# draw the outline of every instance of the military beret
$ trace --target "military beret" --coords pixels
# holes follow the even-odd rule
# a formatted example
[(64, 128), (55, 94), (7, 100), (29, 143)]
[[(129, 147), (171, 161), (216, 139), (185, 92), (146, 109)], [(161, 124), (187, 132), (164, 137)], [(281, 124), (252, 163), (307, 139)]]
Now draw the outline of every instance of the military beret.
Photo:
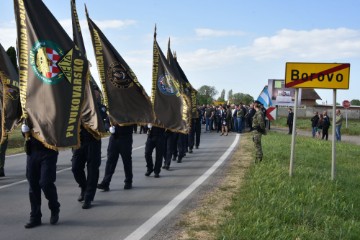
[(259, 101), (258, 100), (254, 101), (254, 103), (261, 104), (263, 104)]

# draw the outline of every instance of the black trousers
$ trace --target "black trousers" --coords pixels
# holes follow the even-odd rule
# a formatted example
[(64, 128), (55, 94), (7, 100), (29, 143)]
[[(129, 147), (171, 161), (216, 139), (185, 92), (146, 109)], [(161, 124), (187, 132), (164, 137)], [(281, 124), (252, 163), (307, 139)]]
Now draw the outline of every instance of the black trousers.
[[(85, 201), (93, 201), (96, 191), (96, 189), (99, 177), (99, 169), (101, 162), (101, 140), (97, 140), (95, 141), (83, 142), (79, 149), (73, 150), (72, 165), (72, 171), (75, 179), (81, 189), (86, 192), (84, 194)], [(85, 164), (87, 168), (87, 174), (85, 174)]]
[(322, 139), (326, 138), (324, 139), (328, 140), (328, 133), (329, 127), (323, 127), (322, 132)]
[(188, 136), (189, 135), (185, 134), (179, 133), (177, 144), (178, 154), (179, 159), (181, 160), (185, 155), (186, 154), (188, 141), (187, 142)]
[(48, 201), (48, 206), (50, 210), (55, 212), (59, 211), (60, 205), (58, 201), (57, 189), (55, 185), (56, 177), (56, 167), (58, 155), (58, 152), (49, 149), (43, 150), (32, 149), (30, 155), (27, 155), (26, 175), (29, 185), (29, 195), (31, 207), (30, 219), (35, 220), (40, 220), (42, 216), (41, 209), (41, 189), (45, 196)]
[(199, 147), (200, 143), (201, 129), (201, 123), (200, 118), (199, 118), (195, 120), (195, 146), (198, 147)]
[(164, 157), (164, 165), (166, 166), (170, 166), (171, 162), (172, 156), (176, 157), (178, 155), (177, 148), (177, 144), (179, 136), (179, 134), (177, 133), (171, 132), (169, 131), (165, 133), (166, 145), (165, 143), (166, 147)]
[[(165, 138), (165, 134), (160, 134), (162, 135), (148, 135), (145, 148), (145, 154), (146, 166), (148, 170), (153, 171), (154, 171), (155, 174), (159, 174), (161, 170), (163, 156), (164, 154)], [(154, 149), (156, 150), (155, 163), (155, 165), (153, 161), (152, 154)]]
[(128, 134), (122, 135), (117, 136), (113, 135), (110, 136), (109, 143), (107, 151), (107, 156), (108, 158), (106, 164), (104, 177), (101, 183), (106, 186), (110, 186), (109, 185), (116, 168), (119, 157), (121, 155), (124, 170), (125, 174), (125, 183), (132, 183), (133, 178), (132, 163), (132, 150), (133, 138), (132, 134)]

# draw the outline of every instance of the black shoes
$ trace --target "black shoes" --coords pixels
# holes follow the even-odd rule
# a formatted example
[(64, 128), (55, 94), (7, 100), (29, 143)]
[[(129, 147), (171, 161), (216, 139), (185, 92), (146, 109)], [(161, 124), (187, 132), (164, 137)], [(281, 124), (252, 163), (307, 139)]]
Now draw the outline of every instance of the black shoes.
[(81, 190), (81, 192), (77, 200), (80, 202), (84, 201), (84, 197), (85, 191), (83, 190)]
[(173, 157), (172, 160), (172, 161), (176, 161), (177, 157)]
[(190, 148), (188, 152), (190, 153), (193, 153), (193, 150), (191, 149)]
[(200, 148), (198, 147), (200, 146), (195, 146), (196, 149)]
[(125, 182), (124, 189), (129, 190), (127, 189), (132, 189), (132, 183), (127, 182), (126, 184)]
[(85, 200), (85, 201), (82, 206), (82, 209), (90, 209), (92, 206), (91, 201)]
[(50, 224), (53, 225), (57, 224), (57, 223), (59, 219), (59, 211), (52, 211), (51, 214), (50, 220)]
[(154, 178), (160, 178), (160, 177), (159, 173), (155, 173), (154, 176)]
[(0, 168), (0, 177), (5, 177), (4, 168)]
[(153, 171), (153, 170), (148, 169), (145, 174), (145, 176), (150, 176)]
[(26, 223), (24, 227), (28, 229), (36, 227), (41, 225), (42, 224), (41, 219), (36, 220), (34, 219), (29, 219), (31, 220), (27, 223)]
[(109, 191), (110, 190), (109, 186), (102, 183), (101, 183), (97, 185), (97, 188), (103, 190), (105, 192)]
[(179, 158), (177, 161), (177, 163), (181, 163), (182, 162), (182, 158)]

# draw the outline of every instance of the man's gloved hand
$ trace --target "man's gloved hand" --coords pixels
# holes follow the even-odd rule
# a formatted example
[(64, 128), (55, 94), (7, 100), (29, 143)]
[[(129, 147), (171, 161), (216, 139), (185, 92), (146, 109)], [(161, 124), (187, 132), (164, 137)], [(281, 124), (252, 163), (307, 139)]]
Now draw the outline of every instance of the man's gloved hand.
[(30, 129), (27, 125), (23, 124), (22, 123), (21, 129), (23, 133), (26, 133), (30, 131)]
[(113, 134), (115, 133), (115, 126), (111, 126), (109, 129), (110, 133)]

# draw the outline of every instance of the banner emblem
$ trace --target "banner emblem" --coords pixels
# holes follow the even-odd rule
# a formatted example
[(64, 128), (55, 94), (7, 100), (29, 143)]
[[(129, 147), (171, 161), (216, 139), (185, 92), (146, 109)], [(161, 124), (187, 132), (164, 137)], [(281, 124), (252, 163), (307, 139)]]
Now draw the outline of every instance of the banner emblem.
[(60, 49), (56, 43), (49, 41), (37, 41), (34, 45), (30, 51), (30, 63), (34, 72), (38, 79), (42, 80), (45, 84), (56, 84), (60, 82), (63, 78), (63, 74), (57, 64), (64, 54), (62, 49)]
[(175, 95), (179, 92), (178, 91), (174, 84), (174, 79), (173, 81), (172, 76), (166, 73), (164, 74), (166, 75), (161, 75), (158, 79), (158, 87), (161, 93), (165, 95)]
[(133, 82), (131, 78), (129, 77), (121, 63), (117, 62), (113, 62), (109, 67), (107, 73), (108, 73), (108, 77), (110, 80), (110, 81), (115, 87), (123, 89), (127, 88), (132, 87), (134, 83)]

